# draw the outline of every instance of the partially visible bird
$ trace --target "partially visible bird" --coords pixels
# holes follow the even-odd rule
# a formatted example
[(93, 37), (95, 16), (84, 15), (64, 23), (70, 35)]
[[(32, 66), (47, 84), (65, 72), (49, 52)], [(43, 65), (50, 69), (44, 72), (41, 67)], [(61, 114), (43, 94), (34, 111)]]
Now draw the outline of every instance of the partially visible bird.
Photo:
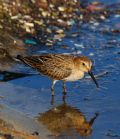
[(71, 106), (65, 103), (65, 105), (63, 102), (63, 104), (56, 107), (56, 110), (53, 110), (53, 108), (41, 114), (41, 112), (37, 117), (38, 122), (42, 123), (50, 132), (51, 135), (59, 137), (64, 134), (67, 137), (71, 135), (75, 136), (71, 138), (75, 138), (78, 133), (82, 138), (86, 138), (90, 136), (92, 132), (92, 127), (95, 121), (99, 115), (99, 113), (95, 113), (94, 117), (92, 117), (89, 121), (87, 120), (85, 115), (79, 110), (74, 107)]
[(51, 80), (52, 78), (52, 85), (51, 89), (52, 91), (52, 95), (54, 95), (54, 86), (57, 81), (62, 80), (63, 82), (63, 87), (65, 93), (66, 91), (65, 82), (68, 81), (76, 81), (83, 78), (85, 73), (88, 73), (91, 77), (95, 83), (98, 88), (99, 86), (91, 70), (92, 70), (92, 63), (87, 57), (83, 56), (78, 56), (62, 54), (40, 54), (42, 55), (25, 56), (25, 57), (18, 55), (17, 58), (29, 66), (37, 70), (44, 75), (48, 76)]

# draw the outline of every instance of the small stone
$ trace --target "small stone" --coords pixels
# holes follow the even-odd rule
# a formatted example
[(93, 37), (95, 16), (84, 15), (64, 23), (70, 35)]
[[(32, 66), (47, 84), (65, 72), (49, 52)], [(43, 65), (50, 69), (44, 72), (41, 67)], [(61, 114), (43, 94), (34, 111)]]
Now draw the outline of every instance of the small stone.
[(100, 19), (105, 20), (106, 19), (104, 15), (102, 15), (101, 14)]
[(58, 6), (58, 10), (62, 12), (65, 11), (65, 7), (61, 7), (63, 6), (59, 7)]
[(59, 34), (64, 33), (64, 30), (63, 29), (59, 29), (55, 32)]

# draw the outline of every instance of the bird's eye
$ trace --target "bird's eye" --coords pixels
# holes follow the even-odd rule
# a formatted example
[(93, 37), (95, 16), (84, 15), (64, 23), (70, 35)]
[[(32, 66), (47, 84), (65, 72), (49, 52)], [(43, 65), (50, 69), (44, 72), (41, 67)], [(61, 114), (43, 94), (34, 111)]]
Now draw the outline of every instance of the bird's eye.
[(82, 63), (83, 66), (85, 66), (85, 63)]

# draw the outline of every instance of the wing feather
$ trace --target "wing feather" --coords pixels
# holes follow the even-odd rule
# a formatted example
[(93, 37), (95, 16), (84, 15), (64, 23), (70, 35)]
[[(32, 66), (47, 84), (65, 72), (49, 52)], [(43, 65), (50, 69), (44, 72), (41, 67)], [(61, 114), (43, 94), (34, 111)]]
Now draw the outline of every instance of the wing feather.
[(38, 70), (41, 73), (48, 76), (49, 77), (53, 79), (59, 80), (63, 79), (67, 77), (71, 74), (72, 70), (70, 64), (73, 59), (72, 60), (71, 56), (67, 55), (57, 54), (48, 54), (46, 55), (30, 56), (26, 57), (22, 57), (21, 60), (26, 64), (33, 68)]

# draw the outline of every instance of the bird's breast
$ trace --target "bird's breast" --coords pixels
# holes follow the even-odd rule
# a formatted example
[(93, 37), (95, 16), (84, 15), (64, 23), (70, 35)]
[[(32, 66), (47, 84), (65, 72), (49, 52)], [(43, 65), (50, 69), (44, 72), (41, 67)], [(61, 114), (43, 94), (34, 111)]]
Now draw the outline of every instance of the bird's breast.
[(84, 73), (79, 70), (78, 71), (74, 71), (67, 77), (63, 79), (66, 81), (76, 81), (84, 77)]

